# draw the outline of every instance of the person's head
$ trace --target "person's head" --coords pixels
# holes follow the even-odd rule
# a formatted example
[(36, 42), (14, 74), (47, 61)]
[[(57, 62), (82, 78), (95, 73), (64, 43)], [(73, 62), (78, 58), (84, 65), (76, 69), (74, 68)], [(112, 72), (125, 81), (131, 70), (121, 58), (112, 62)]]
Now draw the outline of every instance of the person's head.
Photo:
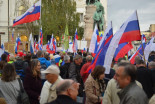
[(31, 62), (31, 69), (33, 76), (38, 77), (40, 77), (40, 67), (41, 69), (40, 61), (37, 59), (33, 59)]
[(15, 61), (15, 59), (14, 55), (11, 54), (9, 57), (10, 62), (11, 61)]
[(140, 56), (136, 55), (138, 56), (135, 56), (135, 63), (136, 65), (139, 61), (140, 60), (141, 60)]
[(70, 79), (66, 79), (62, 80), (57, 86), (56, 89), (57, 95), (66, 95), (70, 97), (74, 100), (76, 100), (77, 94), (78, 96), (79, 83), (77, 83), (74, 81)]
[(31, 61), (32, 56), (30, 55), (32, 54), (28, 53), (24, 56), (24, 60)]
[(149, 62), (148, 67), (150, 69), (155, 69), (155, 62), (154, 61), (150, 61), (152, 62)]
[(49, 55), (50, 59), (50, 60), (54, 59), (54, 58), (53, 54), (51, 54)]
[(44, 52), (40, 50), (37, 52), (37, 57), (40, 58), (40, 57), (44, 57)]
[(64, 62), (66, 63), (70, 63), (70, 56), (66, 55), (64, 57)]
[(18, 52), (17, 55), (17, 57), (18, 55), (17, 60), (19, 59), (23, 59), (25, 55), (23, 52)]
[(15, 68), (13, 64), (8, 64), (8, 63), (4, 66), (2, 76), (1, 78), (3, 81), (8, 82), (12, 81), (16, 79), (16, 73)]
[(117, 62), (118, 63), (119, 63), (123, 60), (127, 60), (124, 58), (119, 58)]
[(74, 58), (74, 60), (75, 64), (80, 65), (81, 65), (82, 61), (82, 56), (80, 55), (76, 55)]
[(1, 61), (3, 61), (7, 62), (7, 54), (3, 53), (1, 56)]
[(105, 76), (104, 71), (105, 73), (105, 68), (102, 66), (99, 65), (95, 67), (91, 74), (93, 78), (99, 80), (103, 80)]
[(49, 53), (45, 52), (44, 57), (46, 60), (50, 60), (50, 58)]
[(130, 84), (130, 83), (135, 81), (136, 77), (136, 67), (133, 65), (129, 63), (124, 62), (120, 62), (122, 63), (119, 63), (117, 68), (116, 71), (114, 78), (116, 81), (119, 89), (120, 88), (124, 88)]
[(59, 67), (55, 65), (50, 65), (46, 70), (42, 71), (41, 72), (41, 73), (45, 73), (46, 74), (46, 78), (48, 81), (49, 82), (53, 84), (53, 82), (54, 84), (57, 79), (58, 79), (60, 72)]
[(136, 65), (137, 69), (139, 67), (146, 67), (145, 62), (142, 60), (137, 60)]
[(87, 55), (86, 57), (86, 61), (89, 62), (93, 61), (92, 60), (92, 56), (91, 55)]

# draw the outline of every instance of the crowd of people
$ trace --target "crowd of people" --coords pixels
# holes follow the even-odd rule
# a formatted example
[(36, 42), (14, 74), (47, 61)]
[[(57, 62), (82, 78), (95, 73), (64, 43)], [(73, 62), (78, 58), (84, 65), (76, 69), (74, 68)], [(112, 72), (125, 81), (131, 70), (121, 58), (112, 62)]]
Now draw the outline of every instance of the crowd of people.
[(21, 90), (19, 81), (21, 79), (23, 87), (27, 94), (29, 100), (29, 104), (155, 104), (155, 54), (151, 53), (149, 59), (147, 63), (141, 59), (138, 55), (135, 59), (135, 63), (133, 66), (128, 59), (120, 58), (117, 62), (113, 59), (111, 66), (110, 73), (108, 74), (105, 73), (106, 68), (100, 65), (96, 65), (94, 69), (87, 73), (86, 72), (92, 62), (93, 58), (91, 54), (84, 52), (83, 55), (80, 51), (77, 55), (71, 54), (73, 53), (58, 52), (54, 54), (50, 54), (39, 50), (36, 54), (18, 52), (16, 56), (10, 55), (2, 54), (0, 64), (0, 104), (23, 104), (19, 100)]

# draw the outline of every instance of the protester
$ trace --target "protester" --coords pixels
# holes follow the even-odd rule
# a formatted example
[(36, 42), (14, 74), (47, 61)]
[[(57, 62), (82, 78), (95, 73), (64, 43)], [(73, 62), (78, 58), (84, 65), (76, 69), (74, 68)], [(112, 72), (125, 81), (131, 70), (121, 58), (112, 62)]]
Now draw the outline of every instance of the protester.
[(40, 97), (39, 97), (41, 92), (42, 86), (41, 77), (40, 70), (41, 66), (39, 60), (35, 59), (33, 60), (32, 61), (30, 67), (29, 66), (26, 70), (26, 75), (24, 79), (24, 88), (26, 91), (29, 97), (30, 103), (31, 104), (39, 104), (39, 101)]
[(60, 67), (60, 76), (64, 79), (68, 79), (69, 77), (69, 73), (68, 69), (69, 71), (70, 62), (70, 58), (67, 54), (66, 56), (65, 54), (64, 59), (65, 64), (61, 66)]
[(135, 81), (136, 79), (136, 70), (135, 66), (128, 63), (123, 63), (123, 62), (118, 64), (118, 70), (117, 68), (116, 73), (114, 77), (117, 83), (118, 88), (121, 88), (122, 90), (118, 92), (118, 95), (120, 99), (120, 104), (148, 104), (148, 100), (147, 96), (143, 90), (137, 85)]
[(136, 73), (137, 77), (137, 79), (142, 85), (144, 90), (148, 97), (149, 98), (151, 98), (153, 94), (153, 86), (152, 88), (153, 84), (153, 83), (151, 79), (151, 75), (150, 70), (147, 69), (144, 61), (142, 60), (138, 60), (140, 61), (137, 61), (136, 65), (137, 69)]
[(89, 73), (85, 73), (85, 72), (91, 64), (92, 60), (92, 56), (91, 55), (87, 55), (89, 56), (86, 56), (86, 62), (82, 67), (80, 73), (82, 77), (83, 81), (84, 83), (88, 77)]
[(151, 61), (151, 63), (150, 61), (148, 66), (150, 70), (151, 76), (151, 82), (152, 80), (154, 95), (155, 93), (155, 62)]
[(8, 103), (6, 104), (17, 104), (17, 100), (20, 90), (20, 86), (17, 78), (15, 69), (13, 64), (9, 64), (7, 63), (4, 67), (2, 76), (0, 80), (0, 90), (1, 94), (0, 92), (0, 97), (4, 97), (6, 102)]
[[(40, 70), (42, 71), (47, 69), (49, 65), (50, 66), (51, 65), (50, 61), (46, 60), (46, 58), (44, 58), (44, 52), (40, 50), (37, 52), (38, 61), (39, 60), (41, 65), (41, 69)], [(42, 83), (43, 85), (46, 79), (45, 78), (45, 74), (42, 74), (41, 72), (41, 77)]]
[(103, 79), (104, 79), (105, 76), (104, 71), (105, 73), (105, 68), (102, 66), (96, 66), (92, 72), (89, 76), (85, 83), (85, 87), (86, 99), (86, 104), (101, 104), (101, 100), (103, 99), (103, 95), (105, 90), (105, 86), (106, 87)]
[(1, 61), (7, 62), (7, 54), (3, 53), (1, 56)]
[(46, 70), (40, 72), (42, 73), (45, 73), (46, 74), (46, 78), (47, 80), (45, 82), (41, 91), (40, 100), (40, 104), (43, 104), (48, 103), (55, 100), (57, 98), (56, 89), (56, 85), (63, 79), (59, 76), (60, 72), (59, 68), (55, 65), (53, 65), (49, 66)]
[(24, 68), (23, 67), (24, 64), (23, 57), (26, 55), (22, 52), (18, 52), (17, 56), (16, 57), (16, 61), (14, 62), (15, 68), (16, 70), (20, 70)]
[(79, 89), (78, 94), (79, 92), (77, 99), (78, 97), (78, 102), (81, 102), (82, 103), (84, 93), (83, 88), (84, 90), (84, 86), (82, 78), (80, 74), (81, 67), (82, 61), (82, 56), (78, 55), (77, 54), (74, 58), (74, 62), (71, 63), (69, 69), (69, 78), (73, 79), (74, 80), (79, 83), (80, 83)]
[(55, 64), (54, 65), (56, 64), (53, 54), (50, 54), (50, 59), (51, 65)]
[(79, 84), (74, 81), (69, 79), (64, 79), (66, 80), (59, 81), (61, 82), (57, 85), (56, 90), (58, 97), (57, 95), (57, 99), (50, 103), (48, 104), (79, 104), (77, 103), (76, 102), (76, 98), (78, 94)]
[(13, 54), (12, 53), (9, 57), (9, 62), (7, 63), (11, 63), (10, 64), (15, 62), (15, 58)]
[[(107, 86), (103, 97), (102, 104), (119, 104), (120, 102), (119, 96), (117, 94), (121, 89), (117, 87), (117, 83), (115, 79), (113, 77), (108, 83), (108, 85)], [(137, 80), (136, 83), (141, 89), (142, 87), (141, 82), (140, 84)], [(115, 65), (115, 70), (117, 70), (118, 64)], [(128, 63), (127, 60), (126, 62)]]

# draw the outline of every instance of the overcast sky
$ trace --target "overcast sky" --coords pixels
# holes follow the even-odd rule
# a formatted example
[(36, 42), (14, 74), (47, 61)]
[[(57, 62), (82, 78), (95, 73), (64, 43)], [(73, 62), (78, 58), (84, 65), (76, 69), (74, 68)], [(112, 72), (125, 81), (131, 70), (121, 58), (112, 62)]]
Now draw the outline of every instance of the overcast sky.
[(126, 19), (136, 10), (137, 10), (138, 14), (138, 17), (141, 31), (145, 31), (150, 29), (149, 28), (150, 24), (155, 24), (155, 0), (106, 0), (108, 1), (107, 5), (108, 11), (108, 24), (110, 20), (111, 22), (112, 20), (113, 25), (113, 29), (115, 33)]

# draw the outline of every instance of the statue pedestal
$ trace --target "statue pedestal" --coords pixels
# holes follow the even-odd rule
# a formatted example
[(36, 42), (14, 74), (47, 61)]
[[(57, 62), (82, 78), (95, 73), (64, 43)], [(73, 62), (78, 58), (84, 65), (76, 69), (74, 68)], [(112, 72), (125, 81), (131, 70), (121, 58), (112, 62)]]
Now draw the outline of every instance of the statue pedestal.
[(86, 15), (84, 17), (85, 26), (84, 29), (84, 37), (87, 42), (87, 47), (89, 48), (90, 43), (93, 33), (93, 25), (94, 19), (93, 21), (93, 16), (96, 10), (96, 6), (92, 5), (87, 5), (86, 8)]

